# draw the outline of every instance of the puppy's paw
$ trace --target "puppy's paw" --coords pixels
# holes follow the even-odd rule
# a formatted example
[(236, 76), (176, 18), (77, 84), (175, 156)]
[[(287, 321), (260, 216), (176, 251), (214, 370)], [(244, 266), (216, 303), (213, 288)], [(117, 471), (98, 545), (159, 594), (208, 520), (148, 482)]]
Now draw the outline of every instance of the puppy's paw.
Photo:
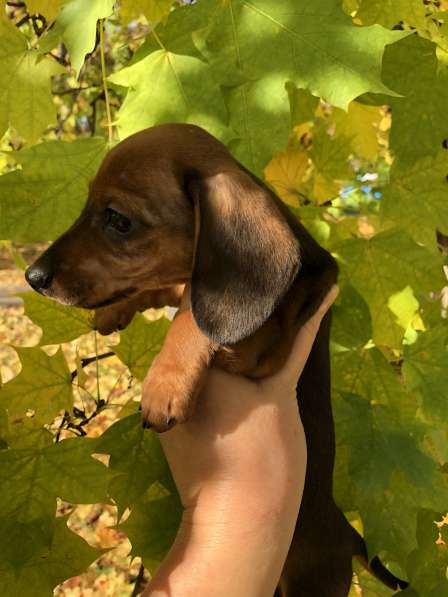
[(151, 428), (160, 433), (164, 432), (172, 428), (175, 424), (185, 422), (192, 413), (195, 400), (194, 392), (188, 386), (186, 381), (178, 371), (174, 372), (172, 368), (156, 367), (150, 369), (143, 383), (141, 406), (143, 427)]
[(136, 311), (135, 307), (126, 303), (118, 303), (117, 305), (113, 305), (97, 309), (94, 316), (94, 328), (102, 335), (108, 335), (115, 331), (124, 329), (130, 322)]

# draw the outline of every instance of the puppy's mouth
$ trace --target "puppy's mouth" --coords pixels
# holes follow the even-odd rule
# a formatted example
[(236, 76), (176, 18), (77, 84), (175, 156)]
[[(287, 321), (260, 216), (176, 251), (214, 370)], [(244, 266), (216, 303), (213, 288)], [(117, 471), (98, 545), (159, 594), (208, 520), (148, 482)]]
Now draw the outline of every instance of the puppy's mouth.
[(113, 294), (106, 299), (94, 302), (83, 298), (79, 298), (76, 293), (64, 294), (51, 289), (37, 290), (38, 293), (59, 303), (67, 306), (87, 309), (92, 310), (107, 306), (129, 298), (137, 292), (136, 288), (130, 287)]
[(76, 306), (78, 306), (82, 308), (91, 310), (101, 308), (118, 302), (129, 298), (138, 291), (134, 288), (128, 288), (122, 291), (115, 293), (110, 297), (102, 301), (92, 303), (90, 302), (83, 302)]

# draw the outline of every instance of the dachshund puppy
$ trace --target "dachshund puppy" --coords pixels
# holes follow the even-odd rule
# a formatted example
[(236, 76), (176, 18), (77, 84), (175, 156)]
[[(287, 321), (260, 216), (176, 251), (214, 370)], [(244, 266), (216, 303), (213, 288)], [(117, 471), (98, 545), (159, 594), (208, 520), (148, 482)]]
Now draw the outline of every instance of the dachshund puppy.
[[(178, 314), (171, 325), (163, 347), (150, 368), (143, 385), (142, 408), (143, 423), (161, 432), (185, 420), (191, 413), (211, 362), (223, 369), (255, 379), (271, 375), (283, 366), (299, 327), (313, 314), (337, 277), (337, 266), (330, 254), (320, 247), (274, 193), (232, 157), (224, 145), (200, 128), (185, 124), (165, 124), (139, 132), (120, 143), (108, 153), (91, 185), (88, 200), (79, 218), (25, 273), (32, 288), (65, 304), (96, 310), (96, 327), (104, 334), (127, 325), (136, 311), (164, 305), (178, 305), (185, 283), (191, 291), (191, 308)], [(349, 591), (352, 575), (352, 555), (358, 555), (368, 567), (365, 544), (336, 506), (332, 497), (332, 477), (334, 461), (334, 431), (330, 399), (329, 333), (330, 315), (326, 316), (298, 386), (300, 409), (307, 439), (308, 459), (305, 488), (298, 525), (277, 593), (284, 597), (345, 597)], [(372, 571), (393, 588), (404, 586), (381, 565)]]
[(219, 366), (255, 378), (271, 374), (282, 366), (298, 326), (297, 316), (300, 311), (302, 320), (313, 312), (336, 278), (336, 265), (330, 255), (317, 245), (279, 199), (233, 158), (222, 144), (199, 128), (188, 125), (165, 125), (146, 130), (123, 141), (108, 154), (91, 184), (88, 201), (79, 219), (27, 272), (27, 280), (36, 290), (65, 304), (94, 309), (114, 304), (114, 308), (98, 312), (97, 321), (102, 332), (128, 324), (133, 312), (160, 303), (160, 290), (164, 289), (169, 303), (173, 292), (190, 280), (192, 310), (174, 320), (163, 349), (153, 364), (144, 385), (142, 408), (144, 420), (159, 432), (187, 417), (201, 388), (201, 380), (212, 358)]

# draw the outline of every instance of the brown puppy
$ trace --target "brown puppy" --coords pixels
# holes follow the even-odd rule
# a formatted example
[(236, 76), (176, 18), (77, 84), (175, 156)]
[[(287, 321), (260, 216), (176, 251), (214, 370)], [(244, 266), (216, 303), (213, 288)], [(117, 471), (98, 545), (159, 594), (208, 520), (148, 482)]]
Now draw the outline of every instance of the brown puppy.
[[(98, 330), (106, 333), (128, 324), (135, 311), (165, 304), (178, 305), (185, 282), (191, 285), (191, 308), (175, 317), (162, 349), (150, 368), (143, 387), (142, 410), (144, 423), (162, 432), (189, 416), (211, 361), (227, 370), (255, 378), (271, 375), (283, 365), (298, 328), (316, 309), (338, 275), (336, 264), (331, 255), (319, 246), (272, 191), (234, 159), (222, 144), (197, 126), (174, 124), (154, 127), (127, 138), (107, 155), (90, 187), (89, 199), (79, 219), (27, 271), (27, 280), (39, 292), (66, 304), (95, 309)], [(330, 319), (327, 315), (299, 384), (300, 408), (307, 438), (308, 466), (301, 515), (278, 591), (278, 595), (308, 597), (346, 597), (352, 576), (351, 555), (368, 559), (363, 540), (348, 524), (332, 499), (332, 476), (334, 460), (334, 435), (330, 399), (329, 331)], [(381, 567), (376, 571), (394, 589), (400, 582)]]

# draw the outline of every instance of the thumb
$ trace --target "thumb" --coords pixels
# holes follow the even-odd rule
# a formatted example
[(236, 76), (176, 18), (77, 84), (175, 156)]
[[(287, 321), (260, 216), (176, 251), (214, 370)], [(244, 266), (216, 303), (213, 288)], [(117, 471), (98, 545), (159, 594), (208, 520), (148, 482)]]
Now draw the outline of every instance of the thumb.
[(320, 327), (323, 318), (335, 300), (339, 292), (338, 285), (333, 285), (323, 300), (318, 309), (310, 319), (305, 322), (296, 335), (291, 351), (285, 364), (280, 373), (286, 383), (291, 383), (295, 385), (303, 370)]

